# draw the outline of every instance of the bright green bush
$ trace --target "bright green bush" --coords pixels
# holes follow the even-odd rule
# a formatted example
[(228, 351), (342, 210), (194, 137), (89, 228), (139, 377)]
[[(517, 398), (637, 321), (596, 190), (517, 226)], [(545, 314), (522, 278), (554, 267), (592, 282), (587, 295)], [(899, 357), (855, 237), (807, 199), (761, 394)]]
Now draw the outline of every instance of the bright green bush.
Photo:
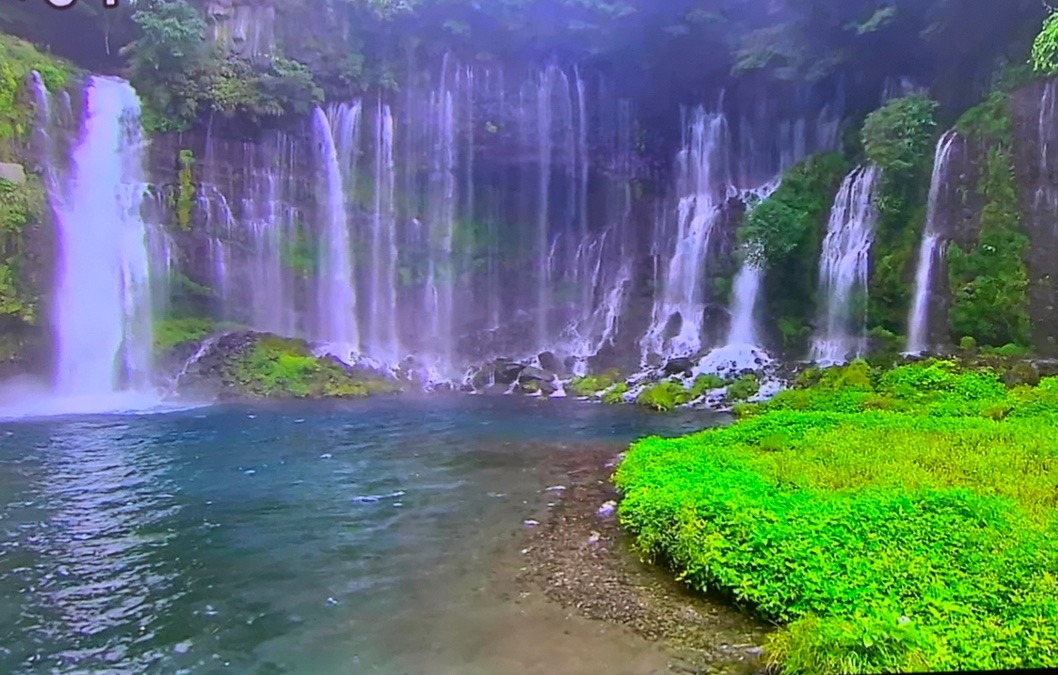
[[(750, 604), (765, 617), (785, 625), (768, 644), (769, 660), (793, 673), (842, 673), (1058, 666), (1058, 579), (1058, 529), (1055, 524), (1058, 488), (1058, 441), (1047, 422), (1035, 418), (1001, 422), (970, 418), (922, 417), (888, 413), (786, 412), (770, 413), (680, 439), (646, 439), (636, 444), (618, 470), (615, 481), (624, 494), (619, 514), (646, 555), (669, 562), (686, 582), (701, 590), (721, 589)], [(922, 381), (941, 387), (945, 378), (923, 376)]]

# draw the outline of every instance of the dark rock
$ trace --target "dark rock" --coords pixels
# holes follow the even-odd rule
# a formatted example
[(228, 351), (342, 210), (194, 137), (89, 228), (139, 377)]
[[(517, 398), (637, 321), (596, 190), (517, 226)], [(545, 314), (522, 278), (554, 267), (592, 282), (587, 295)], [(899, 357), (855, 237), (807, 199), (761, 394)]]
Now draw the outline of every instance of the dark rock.
[(517, 381), (521, 373), (526, 369), (525, 365), (512, 361), (502, 359), (496, 359), (490, 366), (494, 374), (494, 381), (499, 384), (506, 385), (510, 385)]
[(664, 367), (664, 373), (669, 376), (689, 373), (695, 365), (691, 358), (685, 357), (670, 359)]
[(544, 352), (538, 355), (538, 361), (542, 369), (556, 373), (561, 373), (563, 368), (558, 359), (553, 352)]
[(518, 380), (521, 382), (528, 381), (551, 382), (554, 378), (554, 374), (546, 371), (540, 368), (530, 367), (526, 367), (519, 373)]

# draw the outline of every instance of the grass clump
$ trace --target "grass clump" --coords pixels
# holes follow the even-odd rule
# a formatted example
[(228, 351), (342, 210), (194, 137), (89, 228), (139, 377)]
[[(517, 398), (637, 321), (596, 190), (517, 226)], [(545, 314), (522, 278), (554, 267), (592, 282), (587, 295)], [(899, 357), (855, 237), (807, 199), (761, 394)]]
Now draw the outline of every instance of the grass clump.
[(303, 341), (267, 335), (259, 338), (253, 348), (237, 359), (229, 370), (228, 380), (248, 395), (260, 398), (360, 398), (374, 395), (398, 393), (401, 387), (396, 382), (371, 374), (347, 368), (333, 359), (315, 357)]
[(791, 673), (901, 672), (1058, 666), (1058, 472), (1058, 439), (1052, 429), (1058, 406), (1058, 378), (1044, 378), (1035, 386), (1006, 387), (996, 372), (962, 369), (952, 362), (936, 361), (875, 370), (863, 363), (809, 374), (799, 387), (767, 403), (748, 406), (750, 414), (735, 425), (676, 439), (648, 438), (634, 445), (614, 477), (624, 496), (619, 515), (646, 556), (670, 564), (686, 582), (700, 590), (723, 590), (782, 627), (767, 644), (769, 662)]

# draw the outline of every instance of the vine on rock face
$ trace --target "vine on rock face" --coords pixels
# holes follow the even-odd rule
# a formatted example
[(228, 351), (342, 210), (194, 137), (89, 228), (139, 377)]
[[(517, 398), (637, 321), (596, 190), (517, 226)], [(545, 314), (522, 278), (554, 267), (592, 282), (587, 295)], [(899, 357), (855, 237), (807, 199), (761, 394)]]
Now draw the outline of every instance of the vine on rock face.
[(191, 218), (195, 200), (196, 189), (193, 180), (192, 168), (194, 164), (194, 156), (192, 150), (184, 149), (179, 152), (178, 160), (180, 166), (176, 199), (176, 217), (178, 226), (185, 231), (191, 230), (192, 225)]
[(977, 191), (983, 199), (980, 234), (975, 245), (964, 248), (952, 244), (947, 251), (952, 300), (949, 321), (954, 335), (972, 337), (978, 344), (997, 347), (1009, 344), (1028, 345), (1030, 338), (1027, 255), (1030, 243), (1022, 227), (1012, 156), (1013, 124), (1007, 95), (997, 91), (979, 106), (966, 113), (957, 125), (958, 130), (981, 146), (983, 154)]

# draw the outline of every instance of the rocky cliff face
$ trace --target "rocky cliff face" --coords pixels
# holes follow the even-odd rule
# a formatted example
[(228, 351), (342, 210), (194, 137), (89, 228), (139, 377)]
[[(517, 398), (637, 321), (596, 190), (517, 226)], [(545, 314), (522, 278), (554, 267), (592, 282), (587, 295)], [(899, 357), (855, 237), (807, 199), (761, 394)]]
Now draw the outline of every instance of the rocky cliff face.
[(274, 0), (206, 0), (203, 8), (210, 30), (210, 38), (214, 44), (224, 49), (230, 50), (242, 57), (258, 63), (266, 60), (276, 52), (276, 23), (277, 15)]
[(1030, 279), (1030, 296), (1034, 349), (1049, 355), (1058, 354), (1058, 79), (1034, 83), (1012, 94), (1011, 105), (1014, 121), (1015, 145), (1014, 162), (1025, 229), (1031, 240), (1029, 263)]

